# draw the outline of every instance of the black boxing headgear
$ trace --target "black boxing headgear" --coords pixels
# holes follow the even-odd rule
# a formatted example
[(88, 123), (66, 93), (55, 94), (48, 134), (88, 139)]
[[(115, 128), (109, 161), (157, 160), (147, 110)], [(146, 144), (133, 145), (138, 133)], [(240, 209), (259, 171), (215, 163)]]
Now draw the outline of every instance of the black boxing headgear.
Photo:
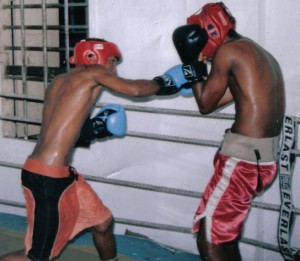
[(209, 58), (212, 58), (215, 52), (219, 45), (223, 43), (230, 29), (235, 29), (235, 25), (236, 23), (235, 19), (227, 8), (221, 1), (217, 3), (210, 3), (203, 6), (199, 11), (187, 18), (187, 24), (198, 24), (207, 31), (209, 38), (207, 43), (203, 50), (203, 55)]
[(123, 59), (120, 51), (118, 47), (114, 43), (103, 40), (82, 40), (75, 44), (74, 51), (74, 55), (70, 57), (70, 63), (77, 65), (85, 65), (98, 64), (106, 66), (109, 57), (113, 56), (118, 58), (119, 62)]

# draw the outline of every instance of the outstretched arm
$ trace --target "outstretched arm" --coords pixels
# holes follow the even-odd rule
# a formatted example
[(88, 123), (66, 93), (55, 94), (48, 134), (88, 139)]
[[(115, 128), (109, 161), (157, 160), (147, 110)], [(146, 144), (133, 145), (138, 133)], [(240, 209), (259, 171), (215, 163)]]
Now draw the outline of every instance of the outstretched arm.
[(96, 76), (96, 80), (102, 85), (116, 92), (123, 94), (127, 96), (135, 97), (139, 97), (155, 95), (171, 95), (176, 93), (181, 90), (181, 86), (187, 82), (183, 73), (182, 66), (178, 65), (173, 67), (168, 70), (162, 75), (156, 77), (152, 80), (140, 79), (134, 80), (122, 78), (110, 73), (107, 71), (103, 70), (100, 75)]

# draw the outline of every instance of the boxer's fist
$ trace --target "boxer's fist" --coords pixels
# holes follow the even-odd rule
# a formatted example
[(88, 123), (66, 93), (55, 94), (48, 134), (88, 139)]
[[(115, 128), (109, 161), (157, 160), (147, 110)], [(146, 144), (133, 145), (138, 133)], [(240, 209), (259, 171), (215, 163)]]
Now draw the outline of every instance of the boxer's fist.
[(198, 60), (199, 55), (201, 51), (202, 51), (208, 40), (208, 35), (205, 29), (201, 28), (198, 24), (192, 24), (190, 25), (185, 25), (181, 26), (174, 30), (172, 38), (173, 38), (173, 42), (180, 57), (181, 61), (185, 64), (187, 64)]
[(176, 93), (180, 91), (182, 86), (183, 85), (187, 83), (187, 81), (183, 73), (182, 66), (183, 65), (177, 65), (167, 70), (163, 75), (155, 77), (154, 79), (158, 84), (160, 87), (159, 91), (155, 94), (158, 95), (171, 95)]
[(127, 122), (126, 119), (126, 114), (124, 108), (120, 105), (110, 104), (112, 105), (107, 105), (102, 108), (95, 117), (91, 119), (92, 123), (92, 128), (95, 135), (95, 138), (103, 138), (109, 136), (118, 136), (120, 137), (125, 135), (126, 133)]
[(120, 105), (110, 104), (112, 105), (107, 105), (102, 108), (95, 117), (86, 120), (83, 126), (79, 137), (75, 145), (77, 147), (87, 147), (90, 145), (91, 141), (97, 138), (101, 139), (102, 138), (113, 136), (118, 136), (120, 137), (126, 134), (127, 125), (126, 114), (124, 108)]
[(208, 35), (205, 29), (196, 24), (191, 24), (178, 27), (173, 33), (173, 42), (176, 48), (181, 60), (183, 63), (183, 70), (185, 77), (189, 84), (185, 86), (191, 87), (192, 83), (200, 82), (204, 80), (203, 76), (207, 76), (207, 65), (203, 62), (198, 60), (201, 51), (202, 51), (208, 40)]

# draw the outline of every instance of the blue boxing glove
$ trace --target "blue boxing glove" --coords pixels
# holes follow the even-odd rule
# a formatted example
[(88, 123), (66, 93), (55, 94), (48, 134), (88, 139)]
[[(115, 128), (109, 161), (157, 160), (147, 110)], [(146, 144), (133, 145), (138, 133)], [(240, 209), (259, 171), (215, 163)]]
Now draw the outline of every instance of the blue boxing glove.
[(160, 87), (159, 91), (155, 94), (158, 95), (170, 95), (175, 94), (181, 91), (181, 87), (188, 82), (186, 79), (185, 74), (184, 76), (182, 65), (177, 65), (167, 70), (163, 75), (155, 77), (154, 79), (158, 84)]
[(92, 123), (93, 131), (95, 135), (96, 138), (103, 138), (109, 136), (117, 136), (121, 137), (125, 135), (127, 126), (126, 115), (124, 108), (120, 105), (110, 104), (112, 105), (107, 105), (102, 108), (95, 117), (91, 119)]
[(124, 109), (121, 105), (112, 104), (102, 107), (96, 116), (91, 119), (87, 119), (82, 128), (80, 136), (75, 146), (80, 146), (85, 147), (89, 146), (91, 141), (95, 139), (99, 139), (107, 137), (116, 136), (121, 137), (126, 134), (127, 124), (126, 114)]

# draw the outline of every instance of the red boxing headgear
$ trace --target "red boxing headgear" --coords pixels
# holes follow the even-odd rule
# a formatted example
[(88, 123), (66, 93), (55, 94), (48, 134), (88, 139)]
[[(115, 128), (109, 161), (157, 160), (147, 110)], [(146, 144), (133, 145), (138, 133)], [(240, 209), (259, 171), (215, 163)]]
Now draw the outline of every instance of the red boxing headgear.
[(84, 65), (99, 64), (105, 66), (106, 66), (109, 57), (112, 56), (118, 57), (119, 61), (123, 58), (122, 57), (121, 53), (117, 46), (114, 43), (105, 41), (106, 40), (81, 40), (80, 42), (76, 43), (74, 50), (74, 55), (70, 57), (70, 62), (71, 64), (80, 65)]
[(210, 3), (203, 6), (199, 11), (187, 18), (187, 24), (198, 24), (207, 31), (209, 37), (208, 41), (203, 50), (203, 55), (208, 58), (212, 58), (215, 52), (219, 45), (223, 43), (230, 29), (235, 29), (235, 19), (230, 13), (226, 6), (221, 2), (216, 3)]

